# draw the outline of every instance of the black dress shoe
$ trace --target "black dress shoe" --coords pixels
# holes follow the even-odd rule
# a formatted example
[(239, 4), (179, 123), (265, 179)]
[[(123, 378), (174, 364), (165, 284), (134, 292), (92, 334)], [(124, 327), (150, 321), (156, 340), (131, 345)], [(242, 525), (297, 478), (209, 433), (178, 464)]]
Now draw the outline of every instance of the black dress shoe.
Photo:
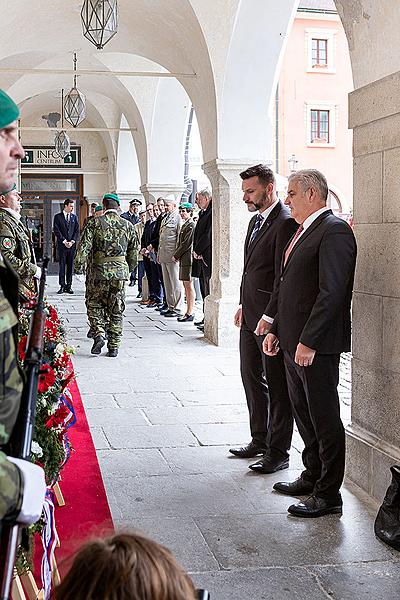
[(194, 320), (194, 315), (190, 315), (186, 314), (185, 315), (178, 317), (177, 320), (179, 322), (190, 322)]
[(298, 496), (312, 494), (314, 487), (314, 483), (305, 480), (300, 477), (292, 482), (278, 482), (273, 485), (273, 489), (278, 492), (287, 495), (294, 496)]
[(110, 349), (108, 349), (106, 356), (111, 357), (117, 357), (118, 355), (118, 349), (114, 348)]
[(70, 288), (66, 288), (65, 291), (65, 293), (72, 294), (74, 294), (74, 291)]
[(196, 326), (203, 326), (204, 324), (204, 318), (200, 321), (198, 321), (193, 324)]
[(160, 312), (163, 311), (168, 310), (168, 305), (164, 303), (163, 303), (157, 308), (155, 309)]
[(289, 459), (274, 459), (269, 455), (265, 455), (262, 459), (251, 465), (248, 467), (254, 471), (254, 472), (264, 474), (269, 474), (285, 469), (289, 468)]
[(260, 454), (264, 454), (266, 449), (259, 446), (253, 442), (251, 442), (246, 446), (238, 448), (232, 448), (228, 451), (235, 456), (241, 458), (252, 458)]
[(201, 325), (197, 326), (197, 329), (202, 332), (204, 332), (204, 325)]
[(292, 505), (288, 508), (288, 512), (292, 515), (300, 517), (313, 518), (331, 514), (342, 514), (342, 502), (341, 495), (339, 494), (334, 499), (326, 499), (318, 496), (312, 495), (305, 500), (296, 504)]
[(140, 292), (139, 292), (136, 297), (137, 298), (141, 298), (142, 297), (142, 293)]
[(65, 293), (65, 289), (64, 287), (60, 287), (60, 288), (57, 293), (57, 294), (61, 294)]
[(134, 287), (135, 284), (131, 281), (128, 285), (130, 287)]
[(161, 314), (165, 317), (171, 318), (169, 317), (175, 317), (179, 316), (179, 313), (177, 311), (173, 310), (169, 310), (167, 311), (163, 311)]
[(102, 348), (105, 344), (105, 339), (103, 336), (99, 335), (94, 338), (94, 342), (91, 351), (91, 353), (97, 355), (101, 354), (101, 350)]

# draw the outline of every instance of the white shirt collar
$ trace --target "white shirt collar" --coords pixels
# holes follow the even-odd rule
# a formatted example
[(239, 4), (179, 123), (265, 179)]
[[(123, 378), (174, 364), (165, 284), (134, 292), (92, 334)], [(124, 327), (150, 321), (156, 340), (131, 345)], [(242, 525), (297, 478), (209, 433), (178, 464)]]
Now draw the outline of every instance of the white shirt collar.
[(326, 206), (311, 214), (303, 223), (303, 230), (305, 230), (310, 227), (313, 222), (322, 214), (330, 209), (330, 208)]
[(63, 213), (66, 220), (67, 220), (69, 214), (70, 215), (73, 213), (68, 213), (64, 210), (63, 209)]
[(278, 198), (275, 202), (264, 211), (262, 213), (258, 213), (263, 217), (263, 224), (264, 222), (264, 221), (271, 213), (278, 203), (279, 201), (279, 199)]
[(9, 213), (18, 221), (20, 221), (21, 217), (21, 214), (17, 212), (10, 208), (6, 207), (1, 207), (1, 208)]

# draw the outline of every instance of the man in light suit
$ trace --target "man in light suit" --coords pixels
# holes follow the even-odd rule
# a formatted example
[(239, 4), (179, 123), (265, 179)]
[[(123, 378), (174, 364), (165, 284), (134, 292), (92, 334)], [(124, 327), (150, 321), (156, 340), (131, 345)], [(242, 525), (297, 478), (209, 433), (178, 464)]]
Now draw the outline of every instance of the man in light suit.
[(178, 209), (178, 203), (174, 197), (166, 197), (164, 201), (166, 208), (166, 217), (161, 221), (157, 259), (162, 269), (162, 273), (165, 289), (165, 300), (168, 307), (165, 311), (161, 311), (162, 315), (168, 317), (178, 317), (179, 313), (178, 308), (180, 304), (182, 292), (182, 285), (179, 279), (179, 265), (173, 259), (182, 222)]
[(55, 215), (53, 225), (53, 229), (57, 239), (59, 259), (59, 282), (60, 288), (57, 294), (68, 293), (73, 294), (72, 285), (73, 270), (74, 258), (76, 250), (76, 245), (79, 239), (79, 223), (75, 214), (73, 214), (74, 204), (71, 199), (66, 199), (63, 204), (63, 211)]
[(271, 473), (289, 467), (289, 452), (293, 429), (293, 418), (287, 387), (283, 356), (276, 359), (265, 356), (262, 350), (262, 342), (272, 323), (277, 309), (276, 280), (279, 270), (284, 248), (298, 226), (289, 212), (277, 198), (275, 188), (275, 178), (272, 170), (265, 165), (260, 164), (249, 168), (240, 174), (242, 181), (243, 199), (249, 211), (258, 213), (250, 220), (244, 247), (244, 266), (240, 291), (240, 305), (235, 316), (235, 323), (240, 329), (240, 356), (241, 374), (249, 411), (251, 442), (242, 448), (232, 448), (229, 452), (241, 458), (250, 458), (263, 453), (262, 459), (249, 467), (254, 471), (260, 473)]
[(286, 203), (296, 221), (300, 226), (285, 250), (280, 273), (277, 316), (264, 342), (264, 350), (270, 356), (276, 355), (280, 347), (284, 355), (290, 397), (299, 432), (304, 442), (303, 461), (305, 469), (296, 481), (275, 483), (274, 489), (282, 494), (310, 496), (305, 500), (290, 506), (288, 512), (299, 517), (315, 517), (342, 512), (342, 499), (339, 491), (343, 480), (345, 463), (345, 437), (340, 415), (338, 391), (340, 352), (350, 351), (351, 333), (351, 302), (356, 256), (356, 242), (352, 231), (345, 221), (335, 216), (327, 206), (328, 186), (323, 174), (315, 170), (304, 170), (293, 174), (289, 179)]

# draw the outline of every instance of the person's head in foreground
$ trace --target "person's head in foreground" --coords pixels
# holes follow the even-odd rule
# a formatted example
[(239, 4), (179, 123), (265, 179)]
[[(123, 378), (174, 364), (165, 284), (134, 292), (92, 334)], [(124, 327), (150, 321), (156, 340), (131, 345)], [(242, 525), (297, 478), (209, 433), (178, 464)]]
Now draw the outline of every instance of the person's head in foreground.
[(196, 592), (190, 578), (179, 565), (168, 549), (137, 533), (121, 533), (105, 539), (99, 539), (85, 544), (78, 552), (68, 573), (61, 583), (54, 591), (54, 600), (196, 600)]

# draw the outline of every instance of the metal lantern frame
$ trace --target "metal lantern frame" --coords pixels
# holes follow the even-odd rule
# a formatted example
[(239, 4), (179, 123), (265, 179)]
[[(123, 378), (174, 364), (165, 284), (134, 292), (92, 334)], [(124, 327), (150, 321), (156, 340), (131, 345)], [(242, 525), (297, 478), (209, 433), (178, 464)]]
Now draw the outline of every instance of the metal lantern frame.
[[(74, 78), (74, 84), (70, 91), (66, 94), (63, 105), (63, 113), (66, 120), (75, 128), (86, 119), (86, 100), (85, 96), (77, 87), (77, 76), (75, 73)], [(77, 60), (76, 53), (74, 53), (74, 73), (77, 69)]]
[(69, 137), (66, 132), (63, 128), (64, 127), (63, 110), (64, 94), (64, 90), (62, 89), (61, 101), (62, 115), (61, 131), (57, 131), (54, 138), (55, 150), (60, 157), (64, 159), (70, 152), (71, 145)]
[(83, 34), (91, 43), (95, 45), (97, 49), (101, 49), (114, 37), (118, 30), (118, 5), (117, 0), (85, 0), (82, 5), (81, 16)]

